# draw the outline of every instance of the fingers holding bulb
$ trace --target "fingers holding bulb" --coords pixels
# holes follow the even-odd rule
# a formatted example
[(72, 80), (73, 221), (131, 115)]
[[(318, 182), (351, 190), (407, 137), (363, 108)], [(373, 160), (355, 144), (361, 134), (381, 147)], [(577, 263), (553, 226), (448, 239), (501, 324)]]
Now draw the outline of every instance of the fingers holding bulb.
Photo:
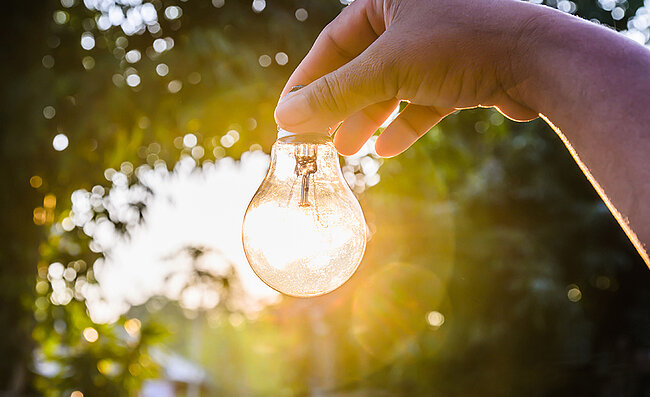
[(398, 155), (407, 149), (434, 126), (455, 109), (451, 108), (439, 108), (431, 106), (425, 106), (409, 104), (399, 115), (382, 133), (377, 140), (375, 147), (377, 154), (383, 157), (390, 157)]
[(399, 102), (396, 98), (390, 100), (381, 102), (371, 105), (348, 117), (342, 124), (338, 130), (334, 139), (334, 143), (339, 153), (343, 155), (351, 155), (357, 152), (391, 114), (395, 109)]

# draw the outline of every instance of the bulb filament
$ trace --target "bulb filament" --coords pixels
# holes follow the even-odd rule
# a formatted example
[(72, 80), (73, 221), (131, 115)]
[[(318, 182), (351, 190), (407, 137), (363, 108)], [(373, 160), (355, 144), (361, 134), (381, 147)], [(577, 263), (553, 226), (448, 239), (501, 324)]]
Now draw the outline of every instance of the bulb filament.
[(310, 175), (315, 173), (317, 170), (317, 152), (316, 145), (308, 144), (302, 144), (297, 146), (296, 145), (295, 154), (296, 163), (295, 170), (296, 175), (302, 176), (300, 201), (299, 205), (303, 207), (311, 206), (308, 199), (310, 179)]
[(301, 194), (300, 203), (300, 207), (305, 207), (310, 205), (308, 200), (309, 186), (309, 174), (306, 174), (302, 176)]

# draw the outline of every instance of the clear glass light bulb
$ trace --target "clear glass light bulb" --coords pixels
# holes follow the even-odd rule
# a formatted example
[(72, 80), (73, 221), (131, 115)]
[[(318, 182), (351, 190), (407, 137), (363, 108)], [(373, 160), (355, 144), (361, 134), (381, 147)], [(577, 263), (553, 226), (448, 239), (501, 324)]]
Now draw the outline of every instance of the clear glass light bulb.
[(266, 176), (248, 207), (244, 218), (242, 238), (246, 256), (253, 270), (266, 284), (284, 294), (300, 297), (307, 297), (325, 294), (337, 288), (350, 278), (357, 268), (364, 253), (366, 242), (366, 223), (359, 203), (344, 180), (340, 169), (337, 152), (330, 137), (319, 134), (301, 134), (279, 138), (272, 147), (270, 168)]

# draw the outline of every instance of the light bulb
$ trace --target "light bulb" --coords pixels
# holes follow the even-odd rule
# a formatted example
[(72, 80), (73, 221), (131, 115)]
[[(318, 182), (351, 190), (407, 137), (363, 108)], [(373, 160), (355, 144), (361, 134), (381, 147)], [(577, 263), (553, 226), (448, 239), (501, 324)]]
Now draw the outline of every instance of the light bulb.
[(246, 256), (254, 272), (269, 286), (284, 294), (300, 297), (318, 296), (334, 290), (350, 278), (357, 268), (364, 253), (366, 242), (366, 225), (360, 205), (343, 178), (340, 168), (336, 149), (328, 136), (320, 134), (299, 134), (279, 138), (272, 147), (270, 167), (266, 176), (249, 205), (244, 218), (242, 238)]

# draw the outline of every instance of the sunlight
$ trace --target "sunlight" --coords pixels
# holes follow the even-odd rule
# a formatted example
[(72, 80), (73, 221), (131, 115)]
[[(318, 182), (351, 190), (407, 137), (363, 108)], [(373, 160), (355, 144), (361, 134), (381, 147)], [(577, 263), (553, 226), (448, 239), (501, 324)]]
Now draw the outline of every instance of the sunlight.
[[(205, 253), (196, 267), (215, 274), (223, 274), (231, 264), (234, 268), (244, 291), (238, 303), (245, 312), (257, 311), (278, 299), (278, 294), (262, 283), (252, 271), (245, 258), (240, 237), (244, 210), (268, 168), (268, 156), (260, 151), (244, 153), (240, 162), (227, 158), (197, 168), (191, 158), (183, 158), (172, 172), (159, 168), (138, 171), (140, 177), (155, 193), (147, 203), (145, 222), (131, 231), (129, 238), (121, 237), (108, 221), (98, 222), (92, 227), (84, 226), (107, 257), (95, 264), (95, 277), (98, 282), (97, 286), (86, 284), (83, 289), (92, 320), (101, 323), (113, 322), (133, 305), (143, 304), (153, 296), (164, 296), (173, 300), (179, 300), (181, 305), (190, 309), (213, 308), (219, 301), (218, 291), (199, 286), (184, 290), (192, 265), (186, 256), (180, 255), (186, 247), (205, 247)], [(128, 215), (127, 196), (137, 194), (134, 188), (118, 187), (112, 188), (107, 197), (109, 203), (124, 210), (115, 212), (126, 220), (136, 215)], [(73, 197), (75, 217), (84, 218), (83, 209), (90, 209), (92, 195), (78, 194)], [(120, 171), (109, 175), (114, 182)]]
[[(318, 218), (310, 207), (280, 207), (273, 203), (264, 203), (249, 213), (247, 219), (248, 238), (260, 244), (258, 248), (264, 255), (270, 265), (279, 270), (292, 266), (297, 263), (309, 263), (309, 268), (315, 270), (327, 266), (330, 262), (329, 256), (325, 255), (329, 247), (337, 247), (342, 250), (354, 236), (348, 227), (338, 226)], [(274, 232), (269, 234), (269, 225), (273, 225)], [(326, 213), (320, 215), (321, 217), (331, 215)]]
[[(204, 150), (192, 132), (180, 137), (180, 145), (191, 150), (192, 157), (184, 155), (177, 163), (172, 171), (168, 171), (164, 162), (156, 157), (153, 168), (147, 165), (135, 169), (131, 162), (123, 162), (118, 170), (109, 167), (103, 174), (113, 185), (108, 190), (98, 184), (89, 191), (81, 189), (72, 193), (72, 212), (61, 221), (61, 228), (67, 232), (78, 226), (92, 239), (88, 248), (105, 256), (93, 264), (95, 284), (82, 277), (75, 283), (74, 291), (66, 287), (60, 276), (54, 282), (52, 299), (55, 304), (66, 304), (75, 296), (84, 297), (92, 320), (98, 323), (112, 323), (133, 306), (145, 304), (151, 297), (161, 296), (177, 302), (186, 310), (208, 310), (223, 302), (221, 287), (213, 283), (193, 279), (195, 272), (206, 272), (216, 277), (224, 277), (230, 269), (234, 269), (241, 287), (235, 305), (245, 313), (254, 313), (279, 299), (279, 294), (265, 285), (250, 268), (242, 247), (241, 230), (245, 209), (267, 171), (269, 158), (256, 144), (237, 161), (227, 157), (198, 166), (195, 158), (201, 158)], [(274, 234), (265, 233), (264, 225), (285, 225), (287, 216), (282, 208), (263, 207), (252, 217), (253, 229), (266, 234), (257, 240), (264, 242), (268, 258), (277, 264), (294, 263), (312, 255), (321, 246), (344, 246), (350, 237), (348, 232), (330, 227), (327, 233), (317, 232), (311, 226), (314, 220), (311, 213), (297, 219), (298, 225)], [(343, 173), (355, 192), (361, 192), (379, 181), (378, 171), (382, 163), (374, 152), (373, 138), (356, 155), (344, 158)], [(328, 265), (328, 256), (317, 257), (310, 264), (311, 268)], [(34, 214), (34, 223), (41, 224), (45, 222), (47, 211), (43, 210)], [(140, 213), (133, 205), (139, 202), (145, 203), (144, 222), (139, 224)], [(235, 140), (239, 139), (238, 131), (230, 130), (223, 136)], [(153, 142), (149, 156), (154, 156), (161, 148)], [(126, 225), (127, 235), (117, 229), (115, 221)], [(128, 184), (132, 176), (137, 176), (141, 184)], [(200, 257), (187, 256), (193, 250), (199, 250)], [(287, 249), (287, 241), (291, 241), (291, 249)]]

